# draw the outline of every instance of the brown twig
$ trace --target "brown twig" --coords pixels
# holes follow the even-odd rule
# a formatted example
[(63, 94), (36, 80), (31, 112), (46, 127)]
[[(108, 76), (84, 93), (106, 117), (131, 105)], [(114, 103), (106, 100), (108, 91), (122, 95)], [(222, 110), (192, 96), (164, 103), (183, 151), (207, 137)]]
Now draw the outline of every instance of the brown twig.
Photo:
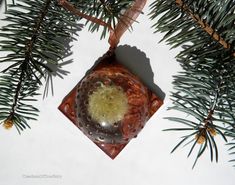
[[(189, 14), (191, 18), (201, 26), (204, 31), (208, 33), (213, 39), (217, 41), (226, 49), (231, 49), (231, 44), (230, 44), (226, 41), (207, 23), (201, 19), (199, 15), (193, 13), (193, 11), (185, 4), (183, 0), (176, 0), (176, 4), (180, 7), (187, 13)], [(235, 58), (235, 51), (232, 51), (232, 56), (234, 56)]]
[(70, 3), (66, 0), (60, 0), (57, 2), (67, 10), (80, 17), (87, 19), (87, 20), (100, 25), (103, 26), (108, 27), (108, 28), (110, 31), (113, 30), (112, 26), (109, 24), (108, 24), (100, 19), (87, 15), (83, 13), (78, 10)]
[(215, 99), (214, 97), (213, 104), (209, 110), (207, 117), (203, 120), (203, 127), (199, 128), (199, 132), (200, 133), (196, 134), (196, 138), (195, 138), (197, 142), (197, 143), (202, 144), (203, 144), (207, 137), (208, 137), (206, 133), (208, 132), (212, 137), (216, 136), (216, 134), (217, 134), (213, 124), (213, 116), (218, 99), (218, 92), (216, 92)]

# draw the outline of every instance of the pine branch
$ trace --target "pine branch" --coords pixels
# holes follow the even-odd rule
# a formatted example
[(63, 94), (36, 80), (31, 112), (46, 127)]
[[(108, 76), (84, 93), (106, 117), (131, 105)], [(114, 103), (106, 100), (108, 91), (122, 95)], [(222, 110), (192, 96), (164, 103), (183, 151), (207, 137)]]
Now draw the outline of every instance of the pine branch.
[[(30, 79), (25, 78), (25, 75), (23, 75), (22, 71), (14, 69), (10, 69), (7, 74), (2, 75), (0, 79), (0, 95), (1, 93), (0, 101), (1, 105), (0, 108), (1, 112), (0, 116), (0, 120), (4, 120), (4, 127), (7, 129), (11, 128), (14, 124), (18, 131), (25, 129), (26, 127), (30, 128), (30, 127), (27, 123), (28, 118), (29, 119), (36, 119), (33, 117), (37, 116), (37, 114), (38, 110), (34, 107), (28, 103), (36, 100), (32, 98), (30, 98), (39, 95), (35, 92), (38, 90), (38, 83), (36, 82), (32, 83), (33, 79), (29, 80)], [(4, 106), (2, 103), (4, 103), (5, 102)], [(15, 94), (15, 96), (11, 95)]]
[(154, 25), (157, 31), (166, 32), (163, 39), (173, 47), (182, 46), (182, 50), (177, 57), (178, 62), (181, 64), (183, 71), (174, 77), (173, 85), (176, 91), (172, 94), (172, 98), (174, 106), (169, 108), (171, 110), (177, 110), (186, 114), (188, 118), (177, 118), (173, 117), (168, 119), (181, 123), (185, 127), (174, 128), (165, 130), (176, 131), (189, 132), (176, 146), (173, 151), (184, 143), (187, 145), (191, 144), (188, 157), (197, 146), (198, 148), (195, 162), (193, 168), (200, 157), (205, 151), (205, 147), (209, 149), (212, 162), (214, 158), (218, 161), (218, 151), (216, 143), (215, 136), (219, 135), (223, 138), (225, 142), (234, 138), (235, 113), (235, 86), (234, 82), (235, 78), (234, 39), (234, 33), (233, 29), (234, 25), (235, 17), (234, 13), (235, 5), (232, 0), (222, 1), (213, 1), (207, 0), (203, 1), (189, 0), (165, 0), (167, 1), (160, 0), (154, 2), (151, 6), (151, 18), (154, 19), (161, 16)]
[[(70, 1), (74, 6), (74, 7), (77, 11), (74, 13), (77, 14), (79, 12), (86, 16), (87, 20), (87, 24), (90, 23), (89, 28), (90, 32), (98, 31), (101, 25), (104, 25), (103, 30), (101, 35), (101, 39), (104, 38), (110, 29), (111, 28), (115, 28), (115, 27), (125, 11), (126, 10), (130, 7), (135, 0), (75, 0), (77, 1), (72, 0)], [(94, 19), (96, 19), (99, 21), (91, 21), (91, 16), (93, 20)], [(64, 1), (62, 0), (62, 5)], [(71, 8), (70, 6), (70, 10), (71, 12)]]
[[(176, 4), (185, 12), (199, 25), (200, 25), (202, 29), (210, 35), (214, 40), (218, 42), (226, 49), (230, 49), (231, 47), (231, 45), (222, 38), (221, 35), (220, 35), (206, 22), (198, 15), (193, 12), (185, 3), (183, 0), (176, 0)], [(233, 51), (231, 51), (232, 55), (235, 56), (235, 52)]]
[[(16, 87), (15, 91), (15, 95), (13, 99), (13, 102), (11, 110), (9, 115), (6, 119), (7, 125), (8, 127), (9, 122), (13, 122), (11, 123), (13, 124), (15, 116), (15, 113), (19, 99), (20, 92), (22, 87), (22, 83), (24, 82), (27, 69), (30, 61), (30, 57), (32, 56), (32, 49), (36, 40), (37, 36), (37, 34), (41, 26), (43, 20), (47, 12), (49, 6), (51, 2), (51, 0), (47, 0), (45, 7), (44, 7), (36, 25), (32, 36), (30, 40), (26, 45), (25, 58), (25, 59), (20, 66), (20, 70), (21, 72), (19, 77), (19, 81)], [(39, 79), (38, 77), (37, 79)]]
[(20, 75), (19, 77), (19, 81), (16, 87), (15, 91), (15, 95), (13, 99), (13, 102), (11, 110), (9, 115), (7, 119), (8, 121), (12, 121), (14, 117), (16, 108), (18, 101), (22, 84), (24, 80), (24, 75), (25, 77), (24, 71), (26, 70), (25, 68), (27, 67), (27, 63), (25, 62), (24, 62), (21, 67), (22, 69), (20, 70), (22, 70)]
[(12, 22), (1, 29), (0, 36), (7, 39), (0, 41), (1, 50), (9, 53), (8, 55), (0, 59), (0, 63), (5, 62), (10, 64), (3, 72), (3, 74), (0, 80), (1, 96), (7, 95), (0, 98), (0, 109), (1, 111), (0, 118), (5, 128), (11, 128), (14, 124), (19, 132), (29, 126), (26, 120), (29, 119), (34, 119), (37, 114), (38, 110), (29, 103), (36, 100), (34, 97), (40, 85), (43, 78), (51, 78), (51, 75), (55, 74), (59, 75), (57, 71), (53, 71), (54, 67), (50, 67), (58, 65), (65, 55), (69, 54), (68, 47), (66, 48), (65, 43), (74, 39), (70, 36), (80, 28), (80, 25), (76, 23), (77, 17), (70, 14), (57, 4), (57, 2), (52, 0), (29, 1), (23, 0), (19, 0), (15, 5), (11, 5), (7, 12), (6, 21)]

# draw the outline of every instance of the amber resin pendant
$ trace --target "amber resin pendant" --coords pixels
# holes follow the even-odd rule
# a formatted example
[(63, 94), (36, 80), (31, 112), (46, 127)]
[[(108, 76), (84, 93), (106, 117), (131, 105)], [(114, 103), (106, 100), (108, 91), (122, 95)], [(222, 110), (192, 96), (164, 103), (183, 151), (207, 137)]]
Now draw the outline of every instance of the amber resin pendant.
[(114, 52), (108, 51), (100, 61), (74, 88), (64, 99), (58, 109), (67, 116), (85, 135), (105, 152), (109, 156), (114, 159), (132, 138), (136, 137), (150, 117), (152, 116), (163, 103), (163, 101), (150, 90), (140, 81), (138, 77), (134, 75), (121, 64), (117, 61)]

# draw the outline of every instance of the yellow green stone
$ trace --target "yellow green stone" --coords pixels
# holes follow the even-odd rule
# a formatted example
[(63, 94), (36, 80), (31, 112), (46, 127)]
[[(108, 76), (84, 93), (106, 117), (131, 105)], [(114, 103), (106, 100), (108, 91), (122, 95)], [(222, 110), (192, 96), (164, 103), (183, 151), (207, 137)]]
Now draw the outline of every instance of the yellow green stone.
[(92, 119), (102, 125), (111, 125), (123, 119), (128, 110), (128, 100), (126, 95), (122, 88), (112, 85), (114, 86), (109, 86), (101, 85), (103, 86), (99, 87), (89, 96), (88, 101), (88, 111)]

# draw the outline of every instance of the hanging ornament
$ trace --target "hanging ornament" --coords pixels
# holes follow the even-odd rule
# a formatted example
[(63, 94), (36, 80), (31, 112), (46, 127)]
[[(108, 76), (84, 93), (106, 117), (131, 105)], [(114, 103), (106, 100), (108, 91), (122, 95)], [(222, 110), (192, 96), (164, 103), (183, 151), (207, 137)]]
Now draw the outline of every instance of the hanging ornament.
[[(123, 33), (127, 30), (138, 16), (146, 3), (146, 0), (136, 0), (130, 8), (126, 11), (121, 19), (118, 23), (115, 29), (108, 26), (110, 33), (109, 43), (110, 47), (109, 51), (103, 56), (97, 66), (94, 67), (74, 88), (64, 99), (58, 109), (67, 116), (85, 135), (105, 152), (109, 156), (114, 159), (132, 138), (136, 137), (143, 128), (148, 120), (164, 102), (149, 89), (145, 86), (137, 76), (133, 74), (123, 65), (116, 59), (115, 50)], [(83, 14), (77, 10), (70, 4), (64, 0), (60, 1), (61, 5), (75, 14), (102, 25), (107, 26), (103, 21)]]

